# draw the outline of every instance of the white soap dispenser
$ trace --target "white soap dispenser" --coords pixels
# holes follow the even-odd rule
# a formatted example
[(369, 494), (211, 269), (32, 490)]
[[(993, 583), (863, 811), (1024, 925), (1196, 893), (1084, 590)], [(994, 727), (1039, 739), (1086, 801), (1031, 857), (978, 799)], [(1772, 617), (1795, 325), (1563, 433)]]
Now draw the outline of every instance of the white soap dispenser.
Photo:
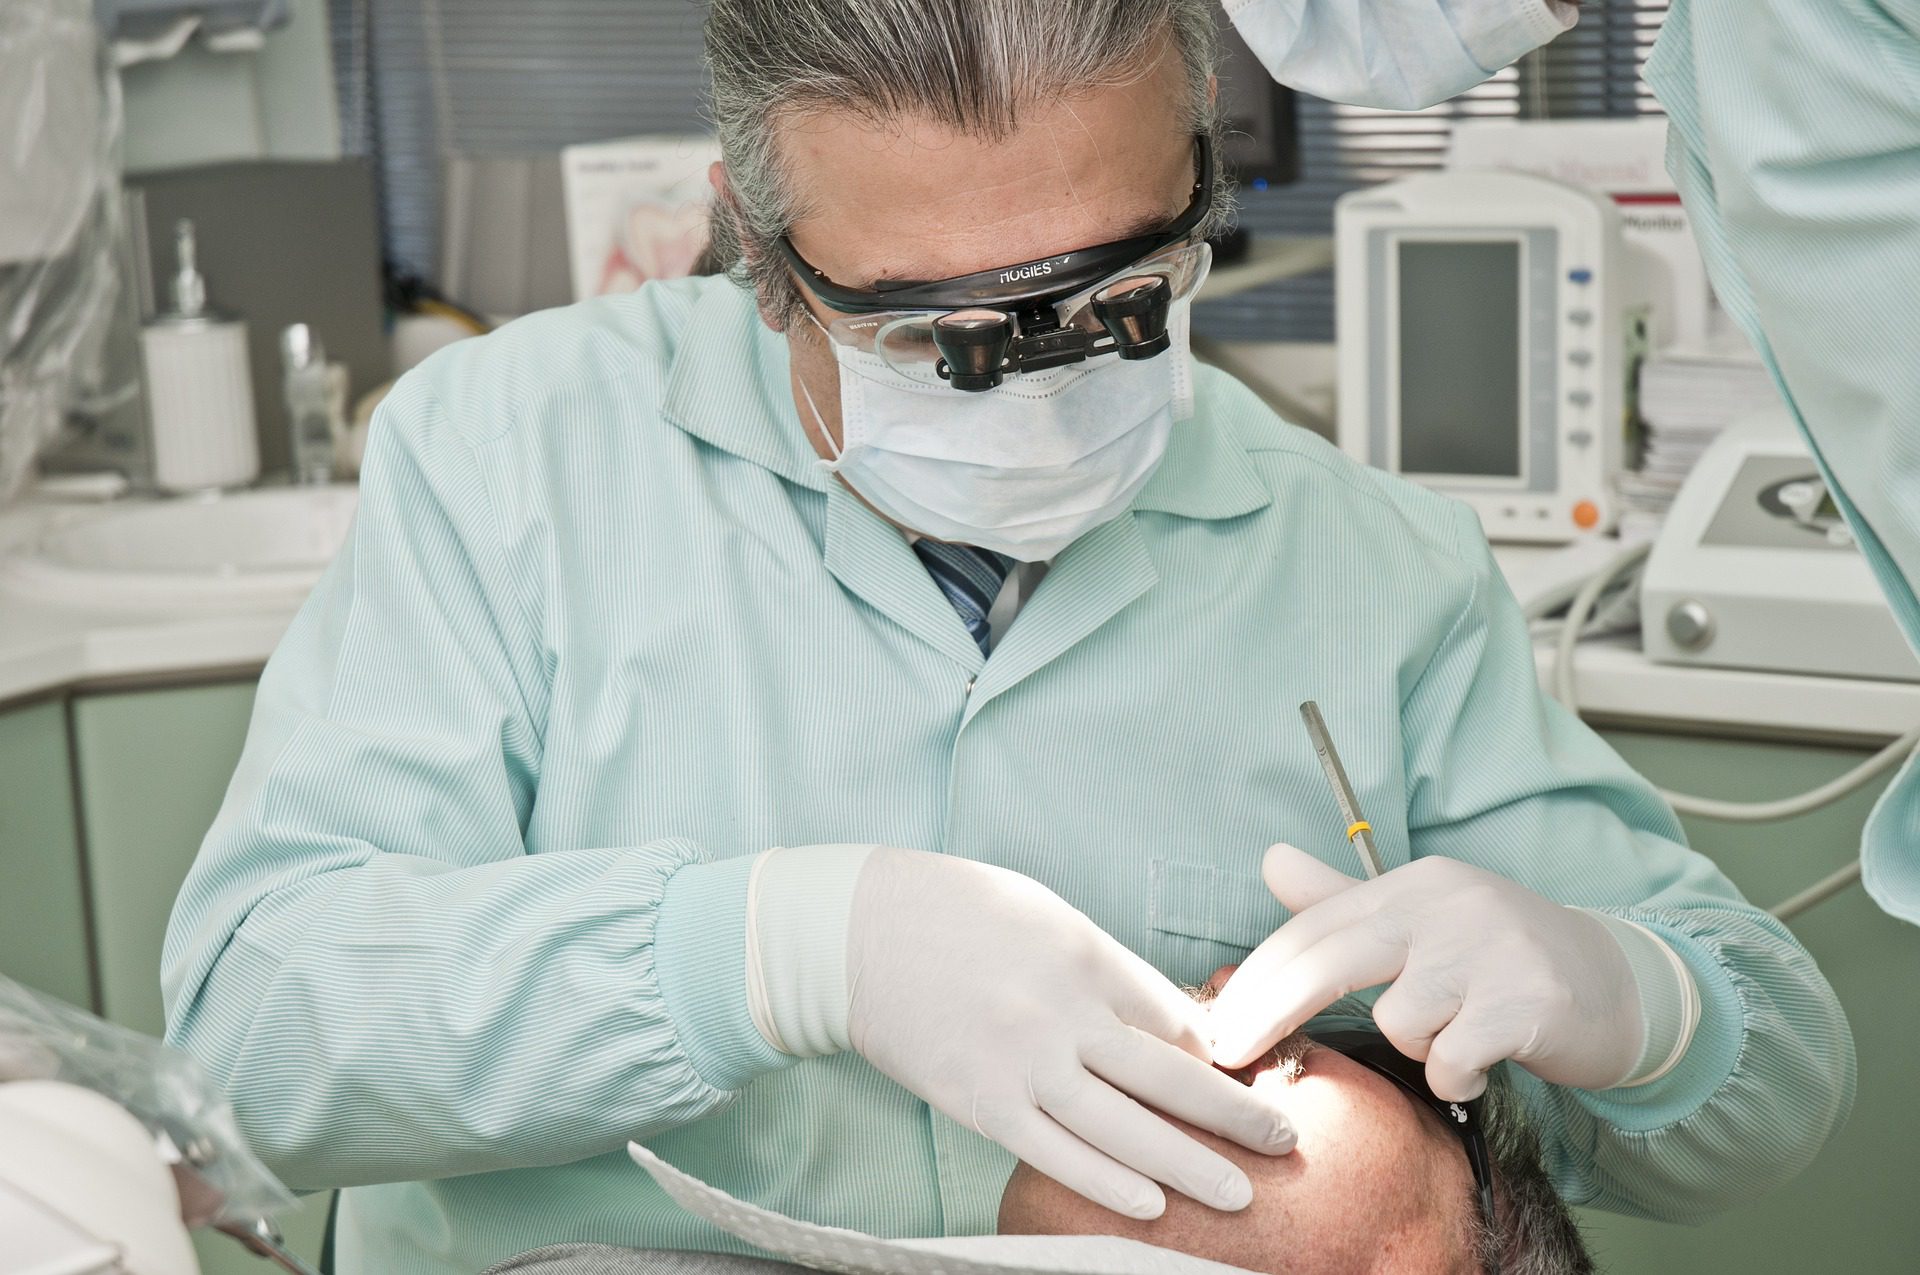
[(196, 267), (194, 225), (184, 218), (176, 226), (177, 269), (172, 281), (172, 307), (143, 328), (141, 342), (151, 424), (154, 484), (163, 490), (176, 492), (244, 486), (259, 476), (259, 457), (248, 356), (247, 327), (242, 319), (220, 313), (208, 304), (205, 282)]

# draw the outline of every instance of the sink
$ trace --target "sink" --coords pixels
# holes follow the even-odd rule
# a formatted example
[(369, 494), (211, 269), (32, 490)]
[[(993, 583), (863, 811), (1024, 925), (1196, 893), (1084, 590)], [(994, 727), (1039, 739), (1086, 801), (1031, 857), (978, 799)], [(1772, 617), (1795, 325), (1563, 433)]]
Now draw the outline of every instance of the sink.
[(257, 489), (234, 493), (135, 502), (61, 512), (0, 562), (0, 585), (9, 591), (76, 605), (147, 610), (214, 605), (298, 605), (343, 543), (358, 499), (353, 483)]

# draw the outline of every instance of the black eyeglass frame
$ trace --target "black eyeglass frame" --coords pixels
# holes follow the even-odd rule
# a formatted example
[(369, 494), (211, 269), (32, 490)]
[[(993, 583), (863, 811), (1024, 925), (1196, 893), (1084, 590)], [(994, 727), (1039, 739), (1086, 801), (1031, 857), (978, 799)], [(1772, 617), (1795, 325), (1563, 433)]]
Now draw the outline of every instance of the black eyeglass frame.
[[(783, 256), (819, 298), (835, 310), (851, 314), (909, 310), (934, 311), (985, 308), (1008, 311), (1023, 310), (1079, 293), (1187, 237), (1212, 209), (1215, 167), (1211, 138), (1204, 132), (1195, 134), (1198, 174), (1189, 206), (1162, 230), (1049, 257), (941, 280), (888, 282), (868, 291), (838, 284), (807, 261), (784, 234), (776, 243)], [(1035, 281), (1025, 287), (1016, 286), (1027, 280)]]
[[(1389, 1080), (1434, 1113), (1459, 1137), (1471, 1168), (1481, 1217), (1490, 1230), (1495, 1222), (1495, 1196), (1491, 1157), (1480, 1123), (1480, 1104), (1477, 1100), (1460, 1103), (1439, 1099), (1426, 1084), (1424, 1064), (1403, 1054), (1374, 1029), (1345, 1028), (1324, 1030), (1308, 1029), (1312, 1042), (1330, 1048)], [(1497, 1262), (1484, 1275), (1499, 1275)]]

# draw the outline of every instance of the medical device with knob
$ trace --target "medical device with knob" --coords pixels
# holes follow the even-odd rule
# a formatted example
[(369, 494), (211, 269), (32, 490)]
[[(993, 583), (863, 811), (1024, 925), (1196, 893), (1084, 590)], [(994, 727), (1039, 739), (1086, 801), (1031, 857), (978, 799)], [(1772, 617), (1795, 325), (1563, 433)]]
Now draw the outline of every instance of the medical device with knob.
[[(1783, 406), (1731, 426), (1711, 445), (1687, 479), (1655, 543), (1626, 546), (1591, 574), (1573, 599), (1560, 629), (1552, 675), (1555, 697), (1577, 712), (1575, 668), (1578, 637), (1602, 596), (1645, 563), (1639, 584), (1642, 640), (1648, 659), (1660, 662), (1888, 680), (1920, 681), (1920, 663), (1906, 644), (1848, 529), (1835, 510), (1817, 468)], [(1838, 801), (1904, 763), (1920, 746), (1918, 725), (1846, 772), (1811, 790), (1763, 802), (1737, 802), (1666, 791), (1661, 795), (1681, 814), (1727, 822), (1760, 823), (1794, 818)], [(1856, 882), (1862, 869), (1857, 859), (1770, 909), (1787, 920)]]
[(1468, 502), (1494, 541), (1556, 543), (1606, 531), (1616, 519), (1614, 481), (1626, 458), (1632, 363), (1645, 334), (1645, 308), (1627, 292), (1619, 214), (1611, 200), (1584, 189), (1525, 174), (1460, 170), (1424, 175), (1346, 195), (1336, 206), (1336, 296), (1340, 385), (1338, 442), (1349, 454)]
[(1653, 661), (1899, 681), (1920, 681), (1920, 662), (1906, 643), (1862, 553), (1826, 491), (1825, 482), (1783, 405), (1730, 427), (1716, 439), (1692, 469), (1667, 516), (1645, 568), (1641, 586), (1644, 650)]

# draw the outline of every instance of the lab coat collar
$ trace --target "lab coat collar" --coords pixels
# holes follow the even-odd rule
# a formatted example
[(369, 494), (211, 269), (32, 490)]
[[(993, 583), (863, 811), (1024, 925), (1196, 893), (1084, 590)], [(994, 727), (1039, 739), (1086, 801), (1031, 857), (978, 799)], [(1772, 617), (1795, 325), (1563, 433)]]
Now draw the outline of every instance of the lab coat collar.
[[(1236, 429), (1230, 406), (1220, 401), (1224, 396), (1205, 396), (1201, 414), (1173, 426), (1165, 456), (1132, 504), (1135, 511), (1166, 513), (1199, 520), (1229, 519), (1259, 510), (1271, 503), (1271, 494), (1256, 472)], [(1208, 412), (1207, 397), (1224, 410)]]
[(823, 492), (831, 483), (802, 428), (792, 396), (786, 338), (765, 326), (750, 295), (727, 279), (713, 279), (701, 287), (668, 374), (660, 411), (667, 420), (707, 443), (760, 466), (801, 487)]

